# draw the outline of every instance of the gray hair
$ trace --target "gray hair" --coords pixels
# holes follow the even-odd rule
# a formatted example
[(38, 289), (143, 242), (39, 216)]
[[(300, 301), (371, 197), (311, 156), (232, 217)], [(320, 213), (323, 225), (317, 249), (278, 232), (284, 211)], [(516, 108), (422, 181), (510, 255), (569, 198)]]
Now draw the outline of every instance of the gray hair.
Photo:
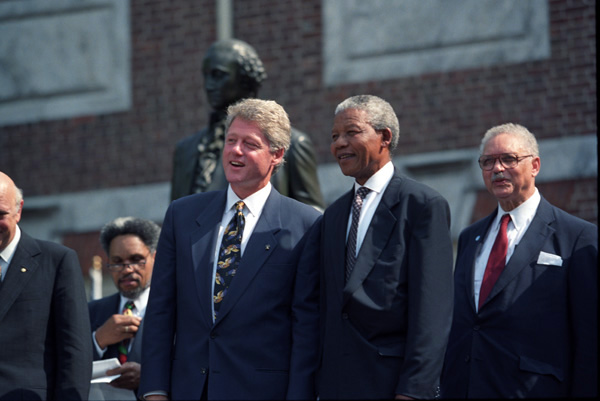
[[(256, 124), (269, 143), (270, 152), (275, 152), (281, 149), (285, 152), (289, 149), (291, 141), (291, 127), (288, 115), (281, 105), (271, 100), (252, 99), (244, 99), (228, 107), (227, 111), (226, 130), (227, 132), (231, 124), (236, 117)], [(283, 158), (281, 163), (275, 167), (274, 173), (284, 162)]]
[(250, 92), (256, 94), (262, 83), (267, 77), (267, 75), (263, 64), (256, 51), (252, 46), (245, 42), (237, 39), (226, 39), (214, 42), (209, 48), (206, 53), (204, 59), (210, 58), (214, 52), (221, 51), (226, 51), (230, 52), (234, 55), (240, 76), (240, 83), (243, 88)]
[(376, 130), (388, 128), (392, 131), (392, 136), (389, 150), (392, 151), (396, 148), (399, 138), (399, 122), (396, 113), (390, 104), (386, 101), (374, 95), (357, 95), (344, 100), (336, 107), (334, 116), (348, 109), (356, 109), (365, 111), (367, 113), (368, 123)]
[(107, 255), (109, 254), (110, 245), (113, 239), (118, 236), (130, 234), (135, 235), (146, 245), (151, 252), (155, 251), (157, 246), (160, 234), (160, 227), (152, 221), (133, 217), (120, 217), (108, 223), (101, 229), (100, 236), (100, 241), (103, 248)]
[(482, 154), (487, 143), (493, 138), (501, 134), (507, 134), (517, 138), (523, 147), (525, 152), (531, 154), (535, 157), (539, 157), (539, 149), (537, 141), (535, 137), (528, 129), (521, 125), (512, 123), (508, 123), (500, 125), (491, 128), (485, 133), (482, 139), (480, 147), (480, 154)]

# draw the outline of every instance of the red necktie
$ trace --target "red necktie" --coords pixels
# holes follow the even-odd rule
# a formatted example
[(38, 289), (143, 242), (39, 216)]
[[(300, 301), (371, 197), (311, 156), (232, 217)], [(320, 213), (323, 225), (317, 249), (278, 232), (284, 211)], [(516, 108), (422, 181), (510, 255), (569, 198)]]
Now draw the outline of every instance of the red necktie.
[(507, 226), (510, 219), (510, 214), (504, 214), (501, 219), (501, 225), (488, 259), (479, 295), (479, 307), (480, 309), (489, 294), (505, 266), (508, 245), (507, 232)]

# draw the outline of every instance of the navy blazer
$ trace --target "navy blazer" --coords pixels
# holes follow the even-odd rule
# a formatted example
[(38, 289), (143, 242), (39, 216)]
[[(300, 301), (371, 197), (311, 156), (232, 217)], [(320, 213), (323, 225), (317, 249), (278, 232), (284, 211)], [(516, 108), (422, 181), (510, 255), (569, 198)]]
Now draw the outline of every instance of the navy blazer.
[(170, 394), (171, 399), (200, 399), (204, 390), (209, 399), (313, 399), (318, 341), (318, 272), (315, 247), (305, 248), (306, 233), (320, 215), (314, 208), (281, 195), (273, 188), (246, 248), (236, 275), (223, 302), (214, 325), (212, 315), (212, 276), (218, 229), (225, 208), (226, 191), (209, 192), (180, 198), (171, 204), (165, 216), (157, 251), (150, 297), (145, 318), (146, 324), (143, 339), (142, 375), (139, 394), (160, 390)]
[[(467, 228), (460, 234), (455, 272), (455, 300), (454, 319), (449, 341), (442, 381), (442, 393), (444, 397), (459, 398), (498, 398), (595, 397), (597, 392), (597, 266), (598, 230), (596, 226), (575, 217), (551, 205), (543, 197), (534, 218), (479, 312), (476, 312), (473, 296), (473, 279), (475, 259), (497, 211)], [(558, 256), (563, 262), (538, 263), (541, 252)]]
[[(95, 331), (107, 321), (112, 315), (122, 313), (119, 309), (120, 303), (120, 293), (115, 294), (96, 300), (92, 301), (88, 303), (91, 327), (91, 332)], [(133, 362), (141, 363), (142, 334), (143, 332), (144, 320), (142, 320), (132, 344), (131, 349), (128, 354), (127, 360)], [(93, 346), (93, 359), (97, 360), (114, 358), (118, 358), (118, 343), (108, 346), (102, 357), (98, 354), (95, 346)]]
[(450, 235), (450, 213), (448, 204), (442, 196), (427, 186), (402, 176), (396, 171), (384, 193), (366, 233), (351, 277), (345, 285), (345, 266), (346, 232), (354, 191), (349, 191), (330, 206), (324, 213), (321, 234), (321, 295), (322, 335), (321, 366), (318, 374), (320, 399), (393, 399), (397, 393), (418, 398), (432, 398), (436, 396), (451, 321), (453, 292), (452, 281), (453, 250)]
[(90, 329), (85, 290), (81, 269), (75, 252), (59, 244), (37, 240), (22, 232), (22, 236), (0, 289), (0, 399), (42, 399), (75, 400), (87, 399), (90, 384), (92, 365), (92, 350), (89, 338)]

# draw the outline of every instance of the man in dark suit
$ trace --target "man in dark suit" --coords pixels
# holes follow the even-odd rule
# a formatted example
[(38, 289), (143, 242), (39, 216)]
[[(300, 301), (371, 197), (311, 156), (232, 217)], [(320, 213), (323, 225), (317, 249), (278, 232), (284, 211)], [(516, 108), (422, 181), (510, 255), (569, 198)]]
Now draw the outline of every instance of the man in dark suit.
[(87, 398), (91, 379), (92, 357), (91, 343), (88, 339), (90, 329), (83, 278), (77, 257), (74, 251), (58, 244), (34, 239), (21, 231), (18, 225), (24, 203), (22, 193), (7, 175), (0, 171), (0, 400), (44, 400), (48, 399), (67, 400), (81, 400)]
[[(94, 360), (118, 358), (122, 365), (107, 372), (107, 376), (121, 375), (109, 384), (119, 389), (133, 390), (128, 395), (135, 399), (134, 391), (139, 387), (143, 324), (143, 319), (147, 306), (157, 244), (160, 233), (160, 227), (152, 221), (130, 217), (121, 217), (110, 222), (103, 227), (100, 233), (100, 242), (108, 257), (108, 268), (119, 293), (88, 303), (89, 308), (94, 350)], [(109, 396), (113, 393), (102, 384), (97, 389)], [(91, 393), (90, 398), (97, 399), (100, 394)]]
[(154, 280), (161, 284), (152, 288), (147, 312), (142, 363), (142, 377), (139, 393), (147, 399), (259, 399), (310, 399), (315, 397), (314, 387), (318, 342), (318, 273), (315, 247), (305, 247), (306, 233), (317, 221), (319, 214), (314, 208), (279, 194), (269, 181), (275, 169), (280, 166), (290, 142), (290, 125), (286, 112), (274, 101), (247, 99), (229, 108), (222, 160), (229, 186), (227, 190), (192, 195), (173, 201), (166, 214), (158, 246)]
[[(177, 143), (173, 160), (171, 195), (172, 200), (194, 193), (216, 190), (226, 189), (228, 184), (220, 161), (224, 140), (224, 127), (227, 107), (242, 99), (255, 98), (262, 83), (267, 76), (263, 64), (253, 47), (241, 40), (230, 39), (214, 42), (206, 53), (203, 64), (203, 71), (206, 95), (212, 109), (209, 125), (197, 133), (183, 139)], [(292, 128), (290, 148), (286, 153), (286, 164), (272, 177), (271, 182), (280, 193), (322, 210), (324, 205), (317, 175), (315, 155), (312, 142), (306, 134)]]
[(452, 245), (449, 232), (450, 222), (449, 206), (442, 196), (430, 188), (399, 174), (392, 165), (391, 154), (398, 141), (399, 122), (390, 104), (374, 95), (359, 95), (347, 99), (336, 107), (332, 136), (331, 150), (344, 175), (355, 177), (354, 187), (326, 209), (322, 220), (321, 241), (321, 289), (322, 341), (318, 391), (321, 399), (337, 399), (432, 398), (436, 396), (451, 321), (452, 301)]
[(598, 380), (597, 362), (597, 306), (598, 232), (596, 226), (570, 215), (548, 203), (539, 193), (535, 185), (535, 178), (541, 169), (537, 140), (525, 127), (510, 123), (491, 128), (483, 137), (479, 162), (486, 188), (498, 201), (498, 207), (487, 217), (466, 228), (459, 237), (455, 274), (454, 318), (442, 378), (442, 396), (454, 398), (501, 398), (596, 397)]

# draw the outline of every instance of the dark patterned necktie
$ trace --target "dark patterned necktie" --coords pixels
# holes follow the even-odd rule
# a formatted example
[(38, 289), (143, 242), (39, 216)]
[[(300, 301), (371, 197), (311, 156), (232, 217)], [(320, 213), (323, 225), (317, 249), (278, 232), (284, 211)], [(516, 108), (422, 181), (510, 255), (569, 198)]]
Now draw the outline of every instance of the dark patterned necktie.
[[(118, 347), (119, 355), (118, 353), (118, 358), (121, 364), (124, 364), (127, 360), (128, 349), (131, 339), (125, 339), (121, 341)], [(132, 311), (135, 306), (133, 301), (130, 300), (126, 302), (123, 311), (123, 315), (129, 316), (134, 315)]]
[(227, 292), (230, 284), (237, 271), (238, 266), (241, 259), (241, 245), (243, 232), (245, 224), (245, 218), (243, 213), (244, 203), (238, 200), (235, 205), (236, 212), (227, 226), (224, 233), (219, 251), (219, 255), (215, 280), (213, 300), (214, 306), (214, 318), (216, 319), (221, 303)]
[(507, 231), (507, 227), (510, 220), (510, 214), (504, 214), (501, 219), (501, 223), (500, 228), (490, 253), (484, 274), (480, 291), (478, 307), (480, 308), (489, 294), (505, 266), (508, 246)]
[(357, 190), (352, 207), (352, 220), (347, 242), (346, 263), (346, 273), (345, 277), (347, 283), (356, 262), (356, 252), (357, 238), (358, 224), (363, 202), (365, 198), (370, 191), (370, 189), (365, 187), (361, 187)]

